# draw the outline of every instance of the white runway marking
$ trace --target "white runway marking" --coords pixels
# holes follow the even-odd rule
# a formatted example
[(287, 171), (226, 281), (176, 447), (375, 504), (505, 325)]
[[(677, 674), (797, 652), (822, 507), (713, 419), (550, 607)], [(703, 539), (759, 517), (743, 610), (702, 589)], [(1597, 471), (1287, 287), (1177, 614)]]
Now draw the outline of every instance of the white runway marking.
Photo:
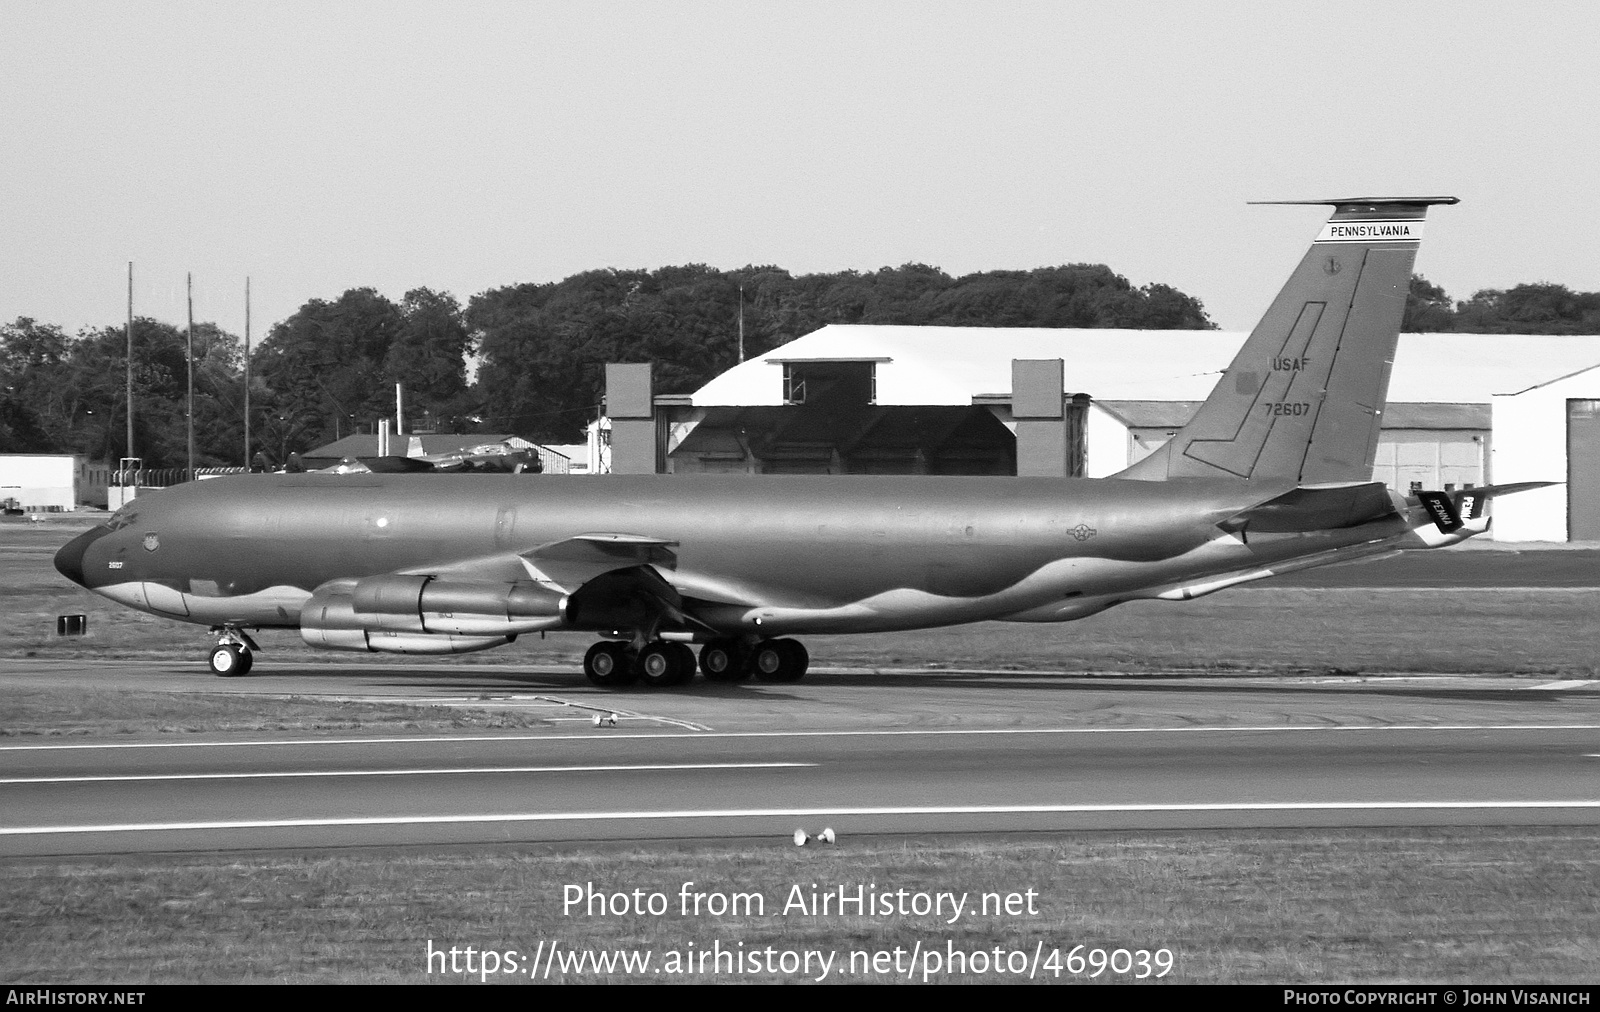
[(1163, 804), (865, 807), (531, 813), (422, 816), (389, 816), (338, 818), (8, 827), (0, 829), (0, 836), (132, 832), (453, 824), (481, 824), (529, 822), (700, 819), (755, 817), (789, 817), (916, 815), (1090, 814), (1102, 813), (1229, 812), (1392, 810), (1600, 809), (1600, 800), (1549, 801), (1315, 802)]
[(1038, 735), (1105, 734), (1150, 734), (1312, 732), (1332, 733), (1358, 731), (1529, 731), (1600, 730), (1600, 724), (1422, 725), (1380, 724), (1332, 726), (1325, 725), (1195, 726), (1090, 728), (892, 729), (819, 731), (617, 733), (603, 731), (582, 735), (530, 735), (358, 738), (237, 741), (126, 742), (24, 745), (0, 745), (0, 751), (27, 751), (160, 748), (295, 746), (388, 744), (439, 744), (547, 741), (554, 742), (596, 742), (632, 739), (814, 738), (821, 737)]
[[(685, 720), (574, 701), (552, 696), (503, 693), (494, 695), (425, 697), (385, 695), (354, 696), (342, 695), (321, 696), (317, 698), (327, 701), (424, 706), (441, 706), (470, 709), (488, 707), (522, 709), (547, 708), (572, 708), (634, 721), (654, 722), (678, 727), (688, 731), (710, 731), (709, 726)], [(590, 718), (548, 718), (554, 721), (582, 721)], [(265, 698), (277, 698), (270, 695)]]
[(254, 779), (321, 777), (349, 777), (508, 773), (562, 773), (800, 768), (816, 767), (817, 763), (785, 762), (734, 763), (500, 767), (408, 769), (385, 770), (249, 772), (225, 773), (123, 775), (0, 778), (0, 784), (19, 784)]
[(1577, 689), (1593, 687), (1600, 684), (1594, 680), (1563, 680), (1527, 687), (1533, 690), (1562, 690)]

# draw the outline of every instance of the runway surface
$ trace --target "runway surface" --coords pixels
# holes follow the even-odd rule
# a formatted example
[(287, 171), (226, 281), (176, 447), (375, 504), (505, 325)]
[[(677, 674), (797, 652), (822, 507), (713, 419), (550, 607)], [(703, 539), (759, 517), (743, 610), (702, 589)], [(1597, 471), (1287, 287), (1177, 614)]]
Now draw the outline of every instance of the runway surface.
[[(10, 736), (0, 743), (0, 855), (533, 841), (779, 836), (830, 826), (840, 834), (1044, 831), (1242, 826), (1600, 823), (1600, 693), (1595, 682), (1443, 677), (1119, 680), (982, 672), (841, 673), (824, 669), (797, 686), (697, 686), (666, 693), (604, 693), (584, 688), (567, 672), (335, 664), (226, 683), (195, 672), (194, 665), (153, 663), (78, 674), (86, 689), (113, 678), (120, 688), (257, 694), (265, 708), (290, 694), (522, 709), (547, 719), (533, 732), (397, 735), (163, 735), (125, 741)], [(0, 687), (63, 682), (69, 662), (0, 661)], [(619, 711), (617, 727), (595, 727), (592, 716)]]

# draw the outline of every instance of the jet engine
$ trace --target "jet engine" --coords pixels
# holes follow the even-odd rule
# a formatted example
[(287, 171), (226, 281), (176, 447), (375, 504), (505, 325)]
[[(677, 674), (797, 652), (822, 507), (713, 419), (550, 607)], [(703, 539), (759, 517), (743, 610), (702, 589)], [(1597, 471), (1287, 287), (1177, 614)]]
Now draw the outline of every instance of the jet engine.
[(531, 582), (501, 583), (452, 580), (432, 577), (388, 574), (356, 580), (335, 580), (317, 588), (301, 609), (301, 634), (306, 643), (322, 648), (416, 654), (463, 653), (507, 644), (520, 633), (559, 628), (566, 624), (567, 597)]

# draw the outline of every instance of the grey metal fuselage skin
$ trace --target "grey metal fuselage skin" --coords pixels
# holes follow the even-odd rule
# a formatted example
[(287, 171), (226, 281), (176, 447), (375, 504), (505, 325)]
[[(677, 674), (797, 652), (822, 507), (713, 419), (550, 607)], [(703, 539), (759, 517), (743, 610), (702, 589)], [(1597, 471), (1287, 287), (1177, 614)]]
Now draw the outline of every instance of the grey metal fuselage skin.
[[(213, 626), (296, 627), (303, 601), (327, 582), (401, 573), (507, 582), (526, 581), (540, 548), (588, 535), (624, 535), (666, 543), (653, 568), (678, 593), (689, 620), (675, 625), (699, 636), (891, 631), (993, 619), (1062, 622), (1138, 597), (1174, 596), (1171, 589), (1290, 560), (1405, 538), (1414, 524), (1401, 515), (1344, 529), (1244, 537), (1219, 530), (1218, 522), (1295, 487), (1293, 481), (831, 476), (727, 476), (329, 475), (242, 475), (196, 482), (139, 498), (114, 519), (65, 546), (57, 560), (62, 572), (103, 595), (153, 613)], [(586, 624), (581, 613), (558, 627), (617, 632), (611, 618)]]

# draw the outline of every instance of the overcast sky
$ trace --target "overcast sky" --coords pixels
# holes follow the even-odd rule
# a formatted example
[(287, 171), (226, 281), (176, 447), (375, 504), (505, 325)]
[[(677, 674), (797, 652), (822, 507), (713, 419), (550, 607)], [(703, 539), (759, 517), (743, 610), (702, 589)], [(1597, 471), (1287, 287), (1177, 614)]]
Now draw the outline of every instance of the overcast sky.
[(29, 316), (74, 330), (123, 320), (127, 261), (135, 262), (135, 312), (182, 323), (184, 272), (194, 272), (196, 315), (242, 333), (244, 277), (252, 277), (255, 337), (309, 299), (368, 285), (396, 299), (416, 285), (451, 291), (460, 299), (506, 283), (551, 281), (588, 268), (771, 264), (801, 273), (926, 262), (952, 273), (1102, 261), (1137, 284), (1163, 281), (1199, 298), (1224, 329), (1252, 327), (1327, 214), (1322, 208), (1246, 207), (1250, 199), (1456, 194), (1463, 204), (1432, 210), (1417, 269), (1455, 296), (1537, 280), (1600, 290), (1600, 5), (1588, 3), (782, 3), (46, 3), (0, 0), (0, 321)]

